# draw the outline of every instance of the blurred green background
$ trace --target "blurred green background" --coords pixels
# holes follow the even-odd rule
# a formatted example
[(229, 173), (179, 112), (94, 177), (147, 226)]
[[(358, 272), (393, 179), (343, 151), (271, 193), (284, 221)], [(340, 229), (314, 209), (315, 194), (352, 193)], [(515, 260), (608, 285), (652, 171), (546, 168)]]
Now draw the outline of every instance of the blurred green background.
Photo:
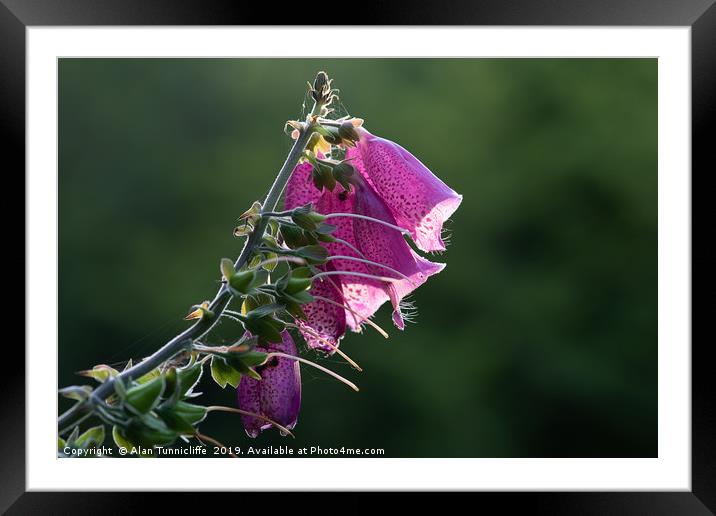
[[(402, 144), (465, 198), (450, 225), (453, 241), (442, 257), (449, 266), (415, 293), (420, 317), (402, 333), (392, 328), (386, 306), (376, 320), (392, 334), (388, 341), (368, 329), (363, 335), (349, 334), (342, 346), (366, 371), (358, 374), (336, 358), (322, 361), (361, 385), (360, 394), (316, 371), (303, 367), (303, 404), (294, 441), (270, 430), (254, 441), (246, 437), (236, 414), (210, 414), (201, 431), (229, 445), (268, 445), (383, 448), (387, 457), (652, 457), (657, 455), (657, 60), (647, 59), (60, 59), (59, 72), (59, 386), (83, 383), (73, 372), (106, 362), (119, 367), (128, 359), (142, 359), (187, 325), (182, 319), (192, 304), (212, 297), (217, 287), (219, 258), (237, 256), (242, 243), (231, 235), (238, 215), (264, 195), (292, 143), (282, 130), (285, 120), (299, 117), (306, 85), (321, 68), (330, 74), (349, 113), (364, 118), (369, 131)], [(206, 374), (199, 389), (208, 403), (233, 405), (236, 393), (231, 388), (221, 391)], [(61, 398), (60, 410), (71, 404)]]

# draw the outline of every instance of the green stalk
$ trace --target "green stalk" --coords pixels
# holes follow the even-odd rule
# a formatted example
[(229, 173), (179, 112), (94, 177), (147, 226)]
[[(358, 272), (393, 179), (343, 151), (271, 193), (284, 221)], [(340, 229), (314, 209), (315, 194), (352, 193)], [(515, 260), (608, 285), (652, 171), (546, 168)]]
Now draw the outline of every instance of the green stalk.
[[(232, 297), (226, 286), (222, 284), (208, 308), (214, 314), (213, 318), (203, 317), (191, 326), (173, 338), (149, 357), (113, 378), (108, 378), (103, 384), (93, 391), (89, 399), (77, 403), (58, 417), (58, 433), (63, 433), (69, 430), (91, 415), (95, 405), (101, 403), (114, 392), (114, 383), (119, 379), (126, 383), (144, 375), (181, 352), (190, 349), (194, 341), (209, 332), (220, 318)], [(263, 210), (270, 212), (275, 210), (292, 172), (302, 155), (311, 135), (314, 115), (320, 114), (323, 105), (317, 102), (313, 109), (267, 194), (263, 206)], [(253, 232), (249, 235), (241, 252), (233, 267), (238, 270), (247, 263), (256, 247), (261, 244), (268, 223), (269, 217), (264, 217), (259, 220)]]

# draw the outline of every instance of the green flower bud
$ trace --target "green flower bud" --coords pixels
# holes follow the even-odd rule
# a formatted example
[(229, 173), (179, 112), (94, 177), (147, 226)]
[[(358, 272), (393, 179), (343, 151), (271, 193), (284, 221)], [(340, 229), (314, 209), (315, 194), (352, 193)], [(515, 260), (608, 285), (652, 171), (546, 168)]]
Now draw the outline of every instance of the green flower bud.
[(146, 383), (135, 386), (127, 390), (126, 395), (126, 402), (131, 409), (139, 414), (145, 414), (155, 407), (159, 403), (159, 399), (165, 388), (165, 380), (163, 376), (160, 376)]
[(227, 258), (223, 258), (220, 263), (220, 270), (225, 281), (229, 281), (235, 273), (233, 261)]
[(360, 137), (354, 125), (350, 121), (346, 121), (341, 124), (338, 130), (338, 134), (343, 140), (347, 140), (353, 142), (358, 141)]
[(233, 292), (240, 295), (247, 294), (255, 277), (255, 270), (246, 270), (237, 272), (229, 279), (229, 285)]
[(333, 167), (333, 176), (337, 182), (341, 184), (345, 190), (350, 192), (351, 188), (351, 183), (355, 182), (355, 171), (354, 167), (347, 162), (343, 160), (342, 162)]

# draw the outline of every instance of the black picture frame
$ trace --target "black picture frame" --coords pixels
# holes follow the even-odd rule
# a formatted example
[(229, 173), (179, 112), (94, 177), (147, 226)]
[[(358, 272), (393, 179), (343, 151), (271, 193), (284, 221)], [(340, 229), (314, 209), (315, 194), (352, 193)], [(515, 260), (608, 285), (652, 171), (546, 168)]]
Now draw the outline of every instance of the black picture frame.
[[(402, 0), (388, 4), (363, 2), (358, 10), (351, 4), (332, 6), (329, 23), (377, 25), (457, 25), (690, 26), (692, 38), (692, 194), (708, 191), (703, 182), (714, 172), (710, 152), (716, 109), (716, 6), (712, 0), (505, 0), (440, 2), (436, 1), (409, 2)], [(0, 116), (5, 154), (4, 178), (19, 178), (24, 192), (25, 151), (25, 30), (32, 26), (133, 25), (206, 25), (291, 24), (301, 20), (317, 21), (310, 13), (311, 3), (283, 5), (269, 16), (259, 3), (187, 0), (0, 0)], [(508, 493), (480, 493), (474, 495), (499, 504), (503, 510), (527, 506), (532, 514), (608, 514), (691, 515), (716, 513), (716, 413), (708, 352), (712, 342), (692, 337), (692, 492)], [(23, 352), (12, 353), (12, 367), (4, 367), (0, 379), (3, 418), (0, 442), (0, 509), (11, 514), (93, 514), (102, 506), (110, 513), (132, 513), (143, 508), (161, 494), (144, 494), (140, 497), (127, 493), (51, 493), (25, 492), (25, 368)], [(694, 245), (695, 227), (706, 225), (706, 206), (692, 198), (692, 275), (707, 272), (711, 257)], [(705, 324), (707, 307), (695, 304), (697, 294), (713, 287), (702, 275), (697, 283), (692, 280), (692, 332)], [(186, 509), (199, 504), (195, 496), (173, 494), (172, 499)], [(343, 508), (352, 506), (350, 499), (342, 499)], [(19, 250), (10, 260), (20, 262)], [(19, 270), (19, 262), (11, 265)]]

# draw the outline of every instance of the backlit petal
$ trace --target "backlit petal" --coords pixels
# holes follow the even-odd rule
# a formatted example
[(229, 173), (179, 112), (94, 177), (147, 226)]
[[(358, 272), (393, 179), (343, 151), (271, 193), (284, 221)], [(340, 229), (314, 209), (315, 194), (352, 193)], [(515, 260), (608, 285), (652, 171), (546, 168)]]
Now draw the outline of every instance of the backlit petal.
[(364, 129), (360, 128), (361, 137), (356, 147), (348, 150), (346, 157), (352, 159), (351, 163), (374, 188), (377, 194), (386, 202), (398, 225), (410, 231), (412, 238), (418, 247), (424, 251), (438, 251), (446, 249), (441, 234), (444, 222), (455, 212), (462, 200), (462, 196), (458, 194), (437, 177), (415, 157), (401, 146), (391, 141), (374, 136)]

